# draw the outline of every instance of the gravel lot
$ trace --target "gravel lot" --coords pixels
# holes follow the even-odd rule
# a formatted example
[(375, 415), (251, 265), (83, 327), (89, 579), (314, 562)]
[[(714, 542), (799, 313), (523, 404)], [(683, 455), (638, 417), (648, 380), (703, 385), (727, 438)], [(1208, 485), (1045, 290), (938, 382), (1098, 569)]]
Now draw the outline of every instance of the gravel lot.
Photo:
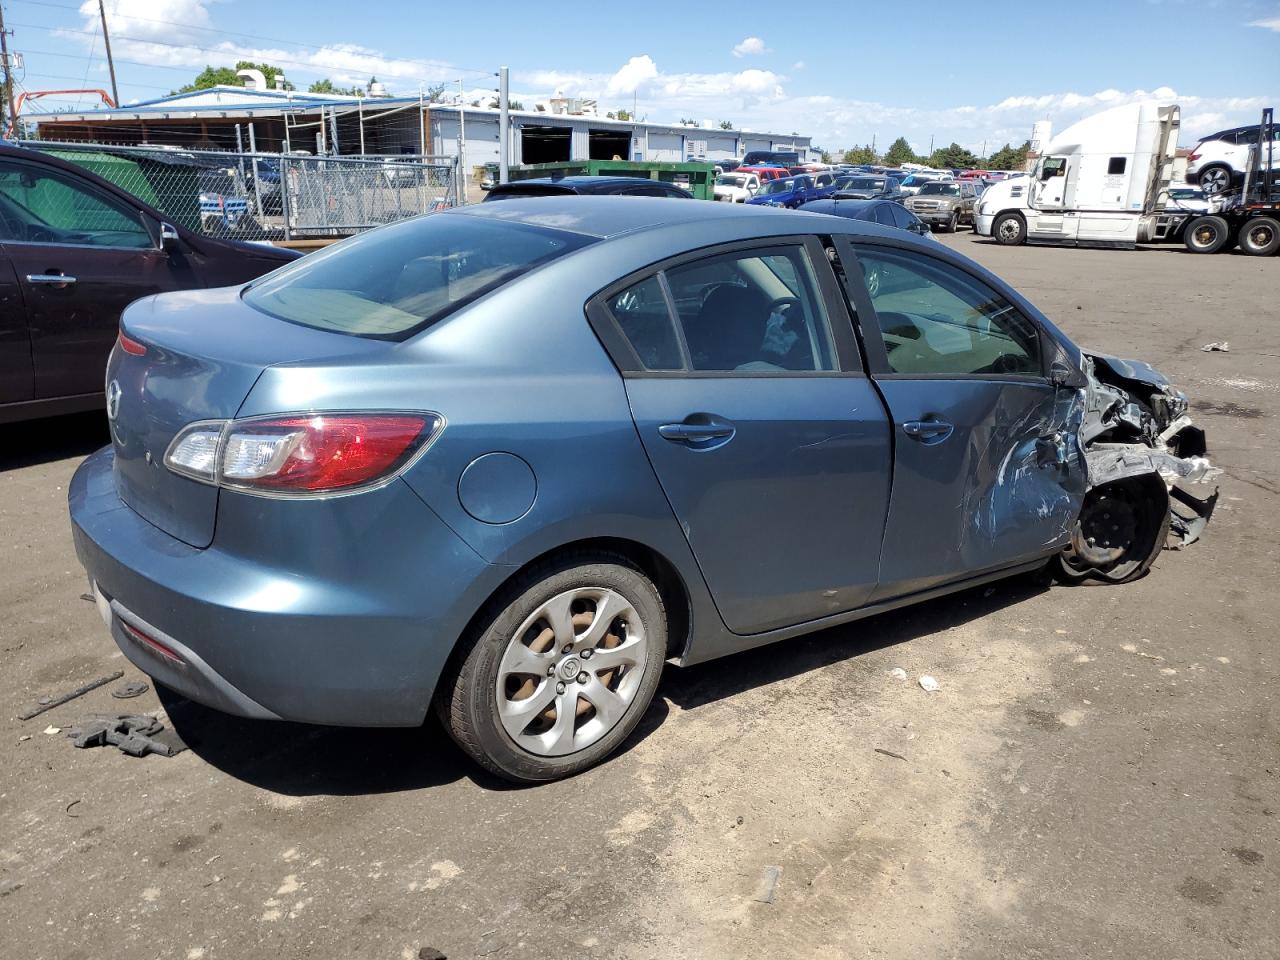
[[(121, 705), (104, 688), (25, 723), (13, 717), (28, 704), (114, 670), (140, 676), (115, 650), (85, 592), (66, 521), (66, 485), (78, 461), (107, 438), (97, 415), (0, 429), (0, 768), (0, 952), (7, 958), (411, 958), (430, 947), (451, 958), (623, 957), (1194, 958), (1280, 956), (1280, 738), (1276, 657), (1280, 383), (1280, 259), (1188, 255), (1175, 248), (1121, 252), (999, 247), (966, 233), (942, 238), (1013, 282), (1083, 345), (1152, 361), (1189, 393), (1223, 475), (1220, 508), (1202, 543), (1162, 557), (1151, 576), (1133, 585), (1043, 589), (1013, 580), (690, 670), (669, 670), (650, 715), (624, 754), (571, 782), (515, 790), (479, 774), (438, 730), (356, 731), (237, 721), (150, 691), (124, 708), (165, 712), (192, 749), (172, 759), (73, 749), (63, 735), (42, 732)], [(927, 695), (915, 682), (924, 672), (939, 679), (941, 691)], [(769, 903), (761, 883), (769, 867), (781, 868)], [(1202, 344), (1226, 339), (1230, 353), (1203, 353)]]

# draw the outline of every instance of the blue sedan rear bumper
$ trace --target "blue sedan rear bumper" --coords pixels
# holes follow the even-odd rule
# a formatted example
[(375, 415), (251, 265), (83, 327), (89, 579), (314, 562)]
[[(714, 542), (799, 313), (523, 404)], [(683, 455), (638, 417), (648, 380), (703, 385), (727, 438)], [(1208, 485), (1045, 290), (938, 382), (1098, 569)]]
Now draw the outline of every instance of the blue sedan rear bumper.
[(400, 480), (373, 492), (322, 500), (285, 501), (220, 492), (216, 537), (208, 549), (193, 548), (151, 525), (119, 499), (112, 478), (113, 451), (109, 447), (89, 457), (76, 472), (68, 494), (76, 551), (94, 587), (115, 641), (131, 661), (159, 682), (202, 704), (236, 715), (354, 726), (411, 726), (422, 722), (445, 660), (474, 612), (510, 571), (486, 562), (461, 540)]

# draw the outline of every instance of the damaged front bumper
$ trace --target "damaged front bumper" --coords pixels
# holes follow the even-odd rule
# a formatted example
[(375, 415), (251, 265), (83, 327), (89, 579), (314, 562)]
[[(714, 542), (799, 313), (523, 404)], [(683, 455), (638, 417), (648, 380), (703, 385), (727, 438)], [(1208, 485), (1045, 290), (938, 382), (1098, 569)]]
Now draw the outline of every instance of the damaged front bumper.
[(1185, 487), (1207, 483), (1222, 472), (1208, 461), (1204, 432), (1187, 417), (1188, 399), (1147, 363), (1085, 353), (1081, 360), (1088, 383), (1084, 388), (1085, 409), (1079, 434), (1088, 474), (1086, 498), (1069, 547), (1062, 557), (1068, 575), (1095, 576), (1119, 583), (1143, 575), (1163, 547), (1178, 549), (1200, 538), (1217, 503), (1218, 491), (1201, 498)]

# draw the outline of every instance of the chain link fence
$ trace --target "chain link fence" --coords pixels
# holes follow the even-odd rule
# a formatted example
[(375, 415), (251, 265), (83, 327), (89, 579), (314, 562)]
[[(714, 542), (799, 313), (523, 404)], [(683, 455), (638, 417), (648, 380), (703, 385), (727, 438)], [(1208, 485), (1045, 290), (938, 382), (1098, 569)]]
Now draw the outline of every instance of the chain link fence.
[(405, 218), (449, 208), (458, 203), (457, 158), (445, 156), (338, 157), (272, 153), (245, 153), (148, 146), (121, 146), (87, 143), (25, 141), (20, 144), (68, 160), (116, 184), (157, 209), (173, 221), (205, 235), (237, 239), (278, 241), (342, 237)]

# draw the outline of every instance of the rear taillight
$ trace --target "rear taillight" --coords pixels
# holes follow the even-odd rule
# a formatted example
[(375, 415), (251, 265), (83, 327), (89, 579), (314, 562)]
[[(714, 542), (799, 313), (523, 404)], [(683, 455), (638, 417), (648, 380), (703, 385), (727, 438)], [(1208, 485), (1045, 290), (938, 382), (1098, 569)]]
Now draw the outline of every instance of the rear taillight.
[(121, 331), (118, 335), (118, 345), (123, 352), (135, 356), (141, 356), (145, 355), (147, 351), (147, 347), (143, 344), (127, 336)]
[(427, 413), (320, 413), (192, 423), (174, 438), (165, 456), (165, 464), (171, 471), (198, 481), (263, 495), (299, 496), (354, 492), (390, 481), (438, 432), (442, 422), (438, 415)]
[(1195, 162), (1200, 158), (1200, 154), (1197, 152), (1192, 152), (1188, 157), (1188, 162)]

